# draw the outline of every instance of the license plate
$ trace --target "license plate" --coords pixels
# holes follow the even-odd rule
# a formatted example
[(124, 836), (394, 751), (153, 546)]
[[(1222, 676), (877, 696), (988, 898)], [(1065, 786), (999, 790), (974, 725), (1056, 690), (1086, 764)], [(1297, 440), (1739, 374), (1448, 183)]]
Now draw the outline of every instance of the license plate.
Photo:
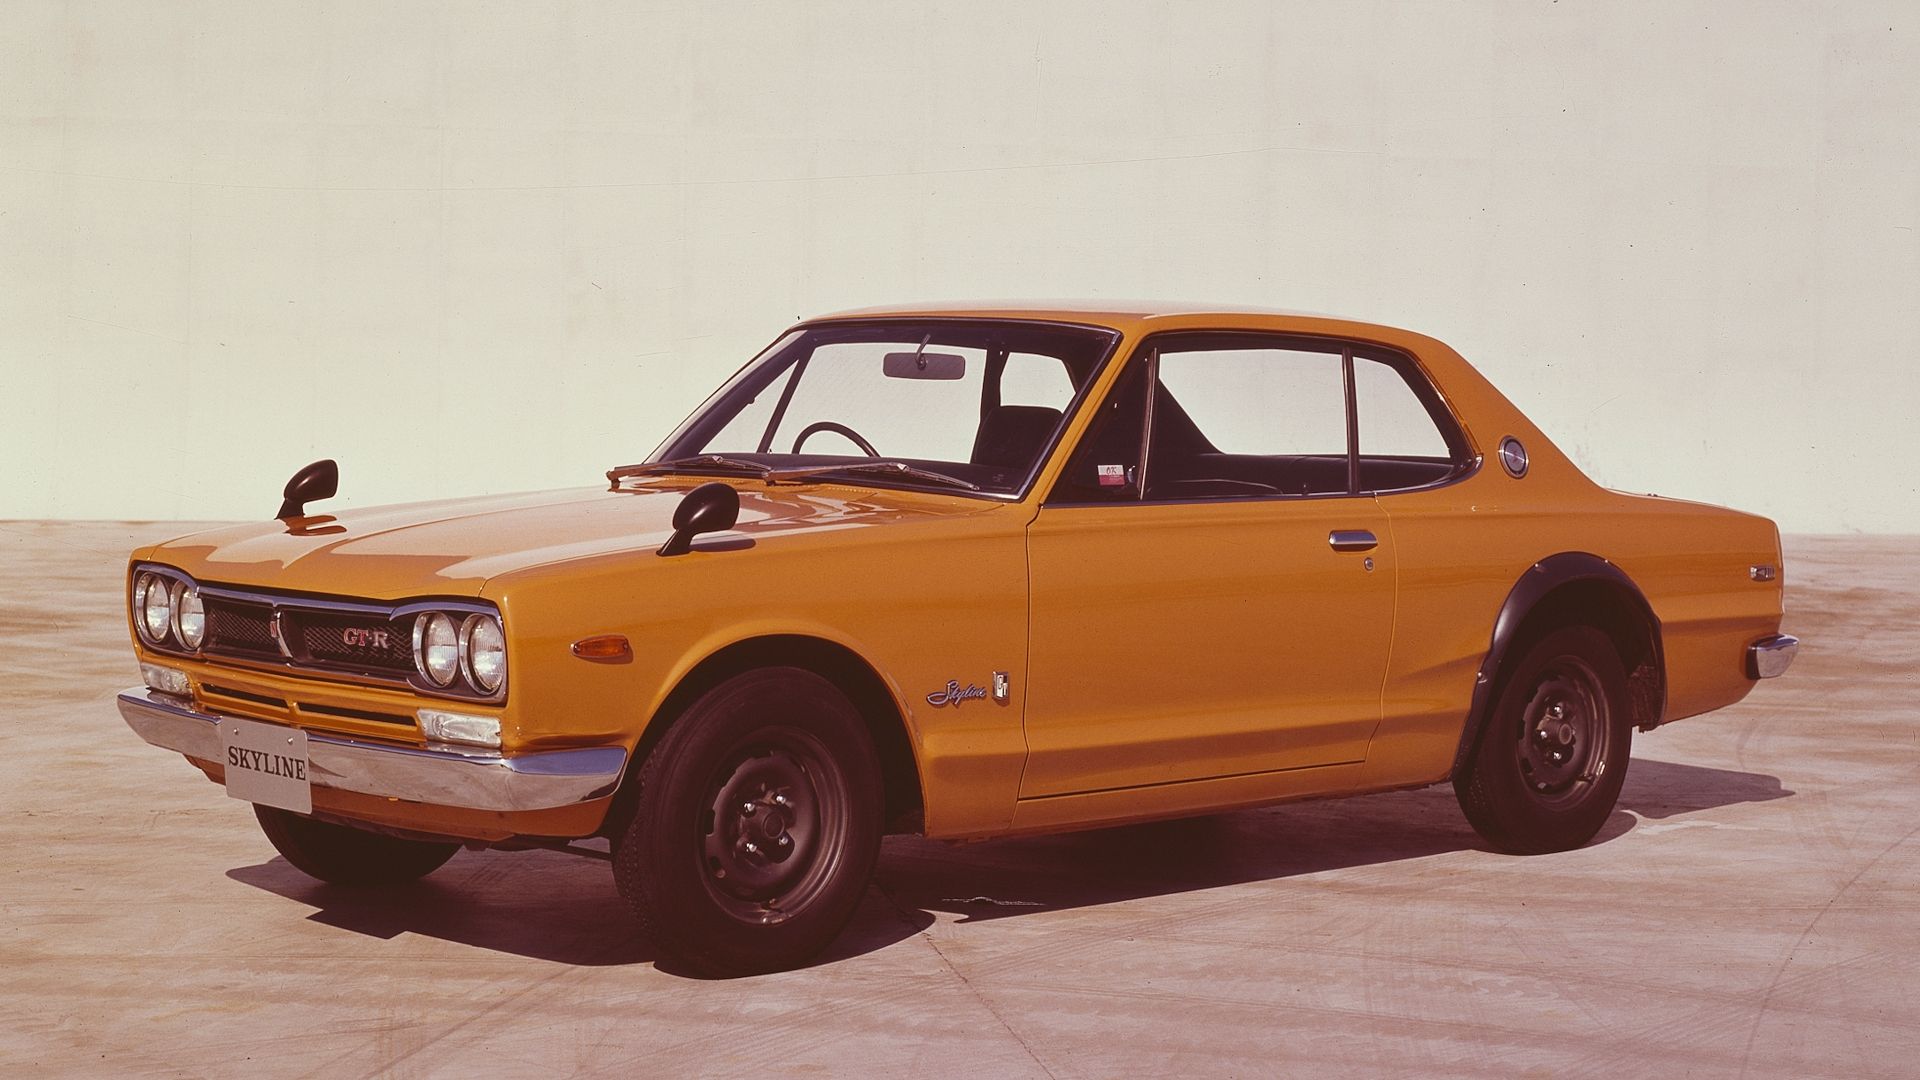
[(219, 722), (223, 751), (226, 790), (231, 797), (309, 815), (312, 809), (311, 784), (308, 775), (308, 737), (305, 731), (288, 727), (222, 718)]

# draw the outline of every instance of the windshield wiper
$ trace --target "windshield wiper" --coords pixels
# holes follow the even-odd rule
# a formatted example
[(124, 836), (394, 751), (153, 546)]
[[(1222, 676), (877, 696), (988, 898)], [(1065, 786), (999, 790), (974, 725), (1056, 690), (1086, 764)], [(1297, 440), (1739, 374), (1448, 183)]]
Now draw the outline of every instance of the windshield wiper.
[(883, 473), (942, 484), (970, 491), (980, 491), (979, 486), (965, 480), (935, 471), (920, 468), (901, 461), (884, 459), (843, 464), (778, 468), (772, 468), (760, 475), (769, 484), (799, 481), (826, 474), (839, 473)]
[(617, 486), (622, 479), (642, 476), (696, 470), (716, 470), (720, 469), (749, 472), (762, 479), (774, 471), (772, 465), (715, 454), (706, 454), (663, 461), (622, 466), (609, 470), (606, 474), (610, 483)]

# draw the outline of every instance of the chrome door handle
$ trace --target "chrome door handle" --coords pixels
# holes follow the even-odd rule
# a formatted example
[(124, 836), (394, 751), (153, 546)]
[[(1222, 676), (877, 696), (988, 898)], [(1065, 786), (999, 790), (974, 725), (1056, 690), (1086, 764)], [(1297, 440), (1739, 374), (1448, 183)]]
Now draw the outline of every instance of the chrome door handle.
[(1368, 530), (1336, 530), (1329, 533), (1328, 542), (1334, 551), (1367, 551), (1376, 547), (1378, 543), (1376, 536)]

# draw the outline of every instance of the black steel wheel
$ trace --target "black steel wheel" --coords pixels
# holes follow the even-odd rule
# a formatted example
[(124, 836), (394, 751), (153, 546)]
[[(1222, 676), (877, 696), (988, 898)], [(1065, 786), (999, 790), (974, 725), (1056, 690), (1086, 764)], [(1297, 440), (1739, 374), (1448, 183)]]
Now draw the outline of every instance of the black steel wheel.
[(1483, 838), (1501, 850), (1514, 853), (1538, 853), (1576, 848), (1590, 840), (1613, 811), (1630, 758), (1631, 730), (1625, 670), (1610, 639), (1597, 629), (1576, 626), (1557, 629), (1533, 644), (1502, 679), (1492, 715), (1465, 767), (1454, 777), (1455, 792), (1468, 819)]
[(882, 821), (880, 769), (865, 722), (842, 692), (820, 676), (795, 668), (771, 668), (739, 675), (702, 695), (676, 722), (643, 763), (635, 812), (615, 850), (616, 884), (665, 957), (697, 973), (730, 976), (790, 968), (812, 957), (839, 935), (861, 899), (877, 858)]
[(280, 809), (254, 804), (254, 812), (262, 830), (274, 847), (291, 865), (314, 878), (334, 884), (368, 886), (400, 883), (423, 877), (446, 863), (460, 849), (458, 843), (417, 840), (374, 833), (309, 817)]

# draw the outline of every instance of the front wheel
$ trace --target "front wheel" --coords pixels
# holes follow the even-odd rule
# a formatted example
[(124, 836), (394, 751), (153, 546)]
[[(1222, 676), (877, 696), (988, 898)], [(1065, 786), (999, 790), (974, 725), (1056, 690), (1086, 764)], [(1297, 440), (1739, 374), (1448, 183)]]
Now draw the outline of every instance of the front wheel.
[(1458, 801), (1475, 830), (1497, 849), (1518, 855), (1559, 851), (1582, 846), (1596, 834), (1616, 804), (1630, 757), (1631, 733), (1626, 672), (1611, 639), (1594, 628), (1574, 625), (1548, 633), (1527, 650), (1504, 681), (1480, 741), (1453, 781)]
[(325, 882), (346, 885), (373, 885), (394, 884), (423, 877), (446, 863), (459, 849), (459, 844), (414, 840), (378, 834), (311, 818), (284, 810), (255, 804), (254, 810), (261, 829), (273, 846), (290, 864), (310, 876)]
[(843, 693), (825, 679), (799, 668), (770, 668), (740, 675), (703, 694), (674, 724), (642, 765), (634, 814), (614, 852), (615, 883), (663, 955), (703, 974), (731, 976), (791, 968), (816, 954), (840, 933), (861, 900), (877, 859), (883, 812), (879, 763), (864, 721)]

